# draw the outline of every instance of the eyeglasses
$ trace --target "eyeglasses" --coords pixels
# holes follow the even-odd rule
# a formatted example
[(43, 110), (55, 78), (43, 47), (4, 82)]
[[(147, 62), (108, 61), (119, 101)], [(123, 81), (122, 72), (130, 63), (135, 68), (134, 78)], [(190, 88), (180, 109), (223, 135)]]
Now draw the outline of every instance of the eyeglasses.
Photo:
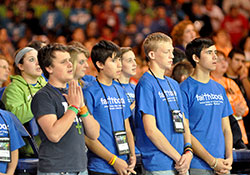
[(0, 64), (0, 68), (2, 68), (6, 70), (10, 71), (10, 68), (7, 66), (1, 66)]

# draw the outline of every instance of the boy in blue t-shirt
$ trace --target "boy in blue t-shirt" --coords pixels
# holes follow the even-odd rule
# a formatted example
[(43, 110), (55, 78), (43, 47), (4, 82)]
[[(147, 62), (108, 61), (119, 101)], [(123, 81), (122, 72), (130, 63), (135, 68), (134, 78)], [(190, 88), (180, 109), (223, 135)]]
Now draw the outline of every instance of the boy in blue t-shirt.
[(2, 160), (5, 154), (6, 156), (6, 151), (4, 151), (4, 147), (2, 146), (6, 146), (6, 142), (3, 141), (4, 138), (9, 138), (10, 140), (9, 147), (10, 145), (9, 151), (10, 149), (10, 156), (11, 162), (6, 162), (0, 161), (0, 174), (14, 174), (18, 161), (18, 149), (25, 145), (25, 143), (22, 138), (20, 134), (16, 128), (11, 118), (8, 113), (10, 112), (6, 111), (0, 109), (0, 126), (1, 150), (1, 158)]
[[(184, 112), (181, 94), (178, 83), (174, 80), (168, 77), (164, 76), (165, 70), (170, 70), (173, 62), (173, 47), (171, 38), (162, 33), (152, 33), (146, 37), (143, 43), (146, 59), (149, 64), (149, 70), (142, 76), (137, 85), (135, 90), (136, 102), (136, 145), (141, 152), (143, 165), (147, 175), (154, 175), (158, 174), (165, 175), (174, 175), (179, 174), (183, 175), (187, 174), (192, 157), (192, 151), (190, 133), (188, 123), (185, 119), (183, 112)], [(184, 150), (184, 143), (186, 147)]]
[(129, 118), (131, 115), (130, 104), (128, 103), (126, 95), (122, 87), (113, 85), (113, 79), (119, 78), (122, 68), (120, 56), (120, 50), (117, 45), (109, 41), (102, 40), (92, 48), (91, 55), (92, 60), (98, 72), (97, 78), (86, 86), (83, 91), (87, 106), (89, 111), (99, 123), (101, 127), (100, 130), (100, 135), (97, 141), (86, 138), (86, 144), (89, 148), (88, 155), (88, 169), (90, 175), (103, 174), (122, 174), (126, 175), (132, 173), (136, 173), (133, 171), (136, 161), (133, 135), (130, 127)]
[(186, 55), (188, 59), (195, 68), (193, 74), (180, 84), (183, 100), (184, 107), (187, 113), (186, 117), (189, 121), (190, 130), (192, 135), (191, 138), (194, 151), (194, 156), (190, 166), (190, 175), (196, 175), (200, 174), (207, 175), (216, 173), (223, 174), (227, 174), (231, 168), (233, 159), (232, 154), (232, 135), (228, 116), (233, 113), (232, 109), (226, 95), (225, 89), (218, 83), (210, 79), (210, 72), (216, 69), (217, 55), (216, 48), (213, 42), (209, 39), (197, 38), (189, 43), (186, 48)]

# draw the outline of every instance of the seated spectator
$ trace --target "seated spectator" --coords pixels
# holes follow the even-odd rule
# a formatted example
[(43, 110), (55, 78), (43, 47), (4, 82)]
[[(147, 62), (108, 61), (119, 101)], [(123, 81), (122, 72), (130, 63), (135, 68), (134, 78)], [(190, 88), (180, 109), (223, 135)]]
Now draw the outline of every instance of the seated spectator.
[(184, 20), (175, 25), (171, 33), (171, 35), (173, 39), (174, 46), (181, 49), (181, 50), (185, 50), (187, 44), (194, 39), (198, 37), (198, 33), (195, 28), (193, 22), (189, 20)]
[[(16, 75), (10, 77), (11, 82), (6, 88), (2, 96), (2, 100), (5, 105), (6, 109), (16, 115), (17, 117), (26, 128), (29, 129), (28, 123), (33, 117), (30, 106), (32, 98), (33, 98), (35, 93), (46, 84), (45, 79), (41, 76), (42, 72), (38, 63), (37, 56), (37, 52), (34, 48), (26, 47), (25, 48), (18, 50), (15, 55), (15, 63), (14, 67)], [(20, 152), (22, 156), (27, 157), (33, 157), (33, 152), (29, 144), (23, 148)], [(38, 144), (40, 143), (39, 137), (35, 137)]]
[(233, 115), (238, 122), (239, 125), (241, 130), (242, 135), (242, 139), (246, 145), (247, 143), (248, 145), (248, 140), (244, 124), (243, 119), (242, 117), (246, 117), (249, 111), (246, 101), (243, 96), (237, 84), (231, 79), (227, 78), (223, 76), (227, 70), (228, 66), (228, 63), (225, 56), (222, 52), (218, 52), (217, 55), (218, 55), (216, 67), (216, 70), (212, 71), (211, 74), (211, 78), (219, 83), (225, 88), (227, 96), (232, 107), (233, 111)]
[[(15, 171), (18, 161), (18, 149), (22, 147), (25, 144), (21, 136), (17, 130), (10, 116), (9, 116), (7, 111), (1, 110), (0, 111), (0, 121), (1, 129), (0, 127), (1, 146), (0, 145), (1, 150), (0, 167), (0, 174), (12, 175), (16, 172)], [(3, 154), (4, 151), (8, 151), (9, 154)], [(7, 150), (2, 149), (6, 149), (7, 146)]]
[(216, 48), (217, 50), (223, 52), (227, 57), (229, 53), (232, 49), (232, 45), (229, 34), (225, 30), (221, 29), (219, 31), (215, 32), (214, 33), (212, 37), (212, 38), (215, 43)]
[(0, 74), (0, 100), (1, 98), (5, 88), (4, 85), (4, 84), (7, 80), (8, 79), (10, 70), (8, 61), (6, 59), (3, 55), (0, 55), (0, 71), (1, 69)]
[(190, 62), (189, 62), (185, 60), (184, 60), (180, 62), (179, 62), (173, 67), (172, 74), (172, 78), (176, 80), (179, 83), (183, 82), (186, 79), (191, 75), (193, 71), (193, 67)]

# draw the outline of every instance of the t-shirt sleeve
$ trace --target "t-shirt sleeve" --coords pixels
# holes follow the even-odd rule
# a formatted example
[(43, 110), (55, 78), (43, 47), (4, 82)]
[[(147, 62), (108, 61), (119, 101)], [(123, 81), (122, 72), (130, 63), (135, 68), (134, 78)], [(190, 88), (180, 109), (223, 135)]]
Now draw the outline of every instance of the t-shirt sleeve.
[(55, 104), (53, 104), (53, 100), (51, 98), (47, 93), (43, 92), (41, 93), (37, 93), (34, 97), (31, 103), (31, 109), (33, 114), (36, 119), (40, 117), (41, 116), (49, 114), (56, 114)]
[(13, 151), (20, 148), (25, 145), (25, 143), (22, 138), (20, 134), (16, 128), (11, 118), (10, 119), (9, 125), (10, 139), (11, 151)]
[(138, 109), (139, 112), (144, 112), (142, 113), (148, 114), (154, 116), (155, 116), (154, 98), (153, 89), (147, 84), (138, 84), (137, 88), (136, 89), (136, 102)]

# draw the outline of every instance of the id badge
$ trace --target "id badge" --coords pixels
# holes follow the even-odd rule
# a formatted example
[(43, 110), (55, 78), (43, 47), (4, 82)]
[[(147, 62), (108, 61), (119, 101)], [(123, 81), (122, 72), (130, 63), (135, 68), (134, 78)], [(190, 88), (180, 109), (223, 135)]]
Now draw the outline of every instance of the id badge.
[(117, 148), (119, 155), (123, 155), (130, 154), (129, 144), (128, 146), (126, 131), (117, 131), (113, 133), (115, 134), (114, 135)]
[(11, 158), (10, 145), (10, 138), (6, 137), (0, 137), (0, 162), (11, 162)]
[(171, 110), (172, 117), (174, 126), (175, 132), (180, 133), (184, 133), (185, 131), (184, 132), (183, 118), (182, 114), (180, 110)]

